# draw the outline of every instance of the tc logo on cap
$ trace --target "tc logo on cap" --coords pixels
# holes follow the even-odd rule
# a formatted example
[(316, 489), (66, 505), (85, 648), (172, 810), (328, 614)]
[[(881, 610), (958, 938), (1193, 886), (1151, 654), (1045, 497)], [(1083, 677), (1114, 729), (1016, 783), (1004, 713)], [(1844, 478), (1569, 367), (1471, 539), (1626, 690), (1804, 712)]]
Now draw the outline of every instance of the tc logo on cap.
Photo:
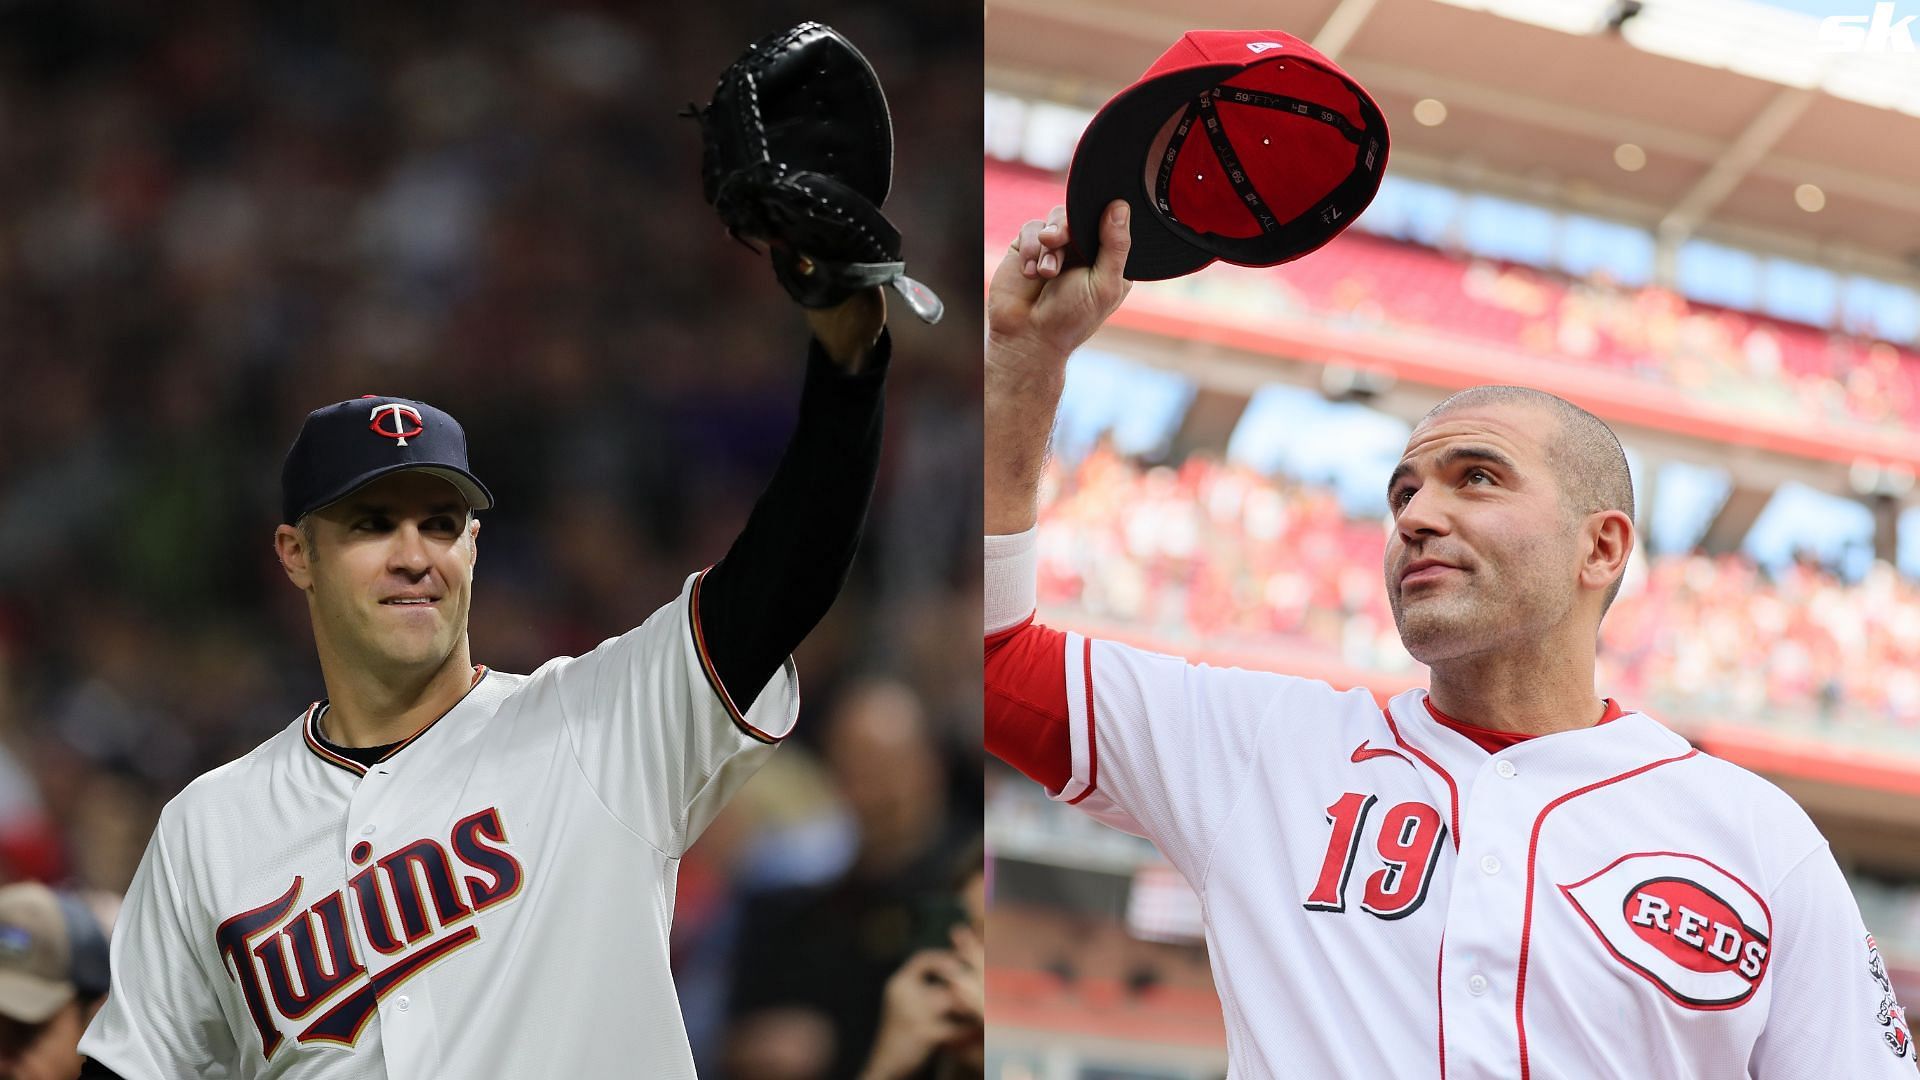
[(374, 407), (370, 416), (369, 428), (376, 433), (397, 440), (397, 446), (407, 446), (407, 438), (419, 436), (424, 430), (424, 423), (418, 410), (412, 406), (400, 403), (386, 403)]
[(1247, 48), (1254, 53), (1259, 54), (1272, 49), (1279, 49), (1284, 47), (1281, 43), (1271, 42), (1253, 42), (1247, 44)]

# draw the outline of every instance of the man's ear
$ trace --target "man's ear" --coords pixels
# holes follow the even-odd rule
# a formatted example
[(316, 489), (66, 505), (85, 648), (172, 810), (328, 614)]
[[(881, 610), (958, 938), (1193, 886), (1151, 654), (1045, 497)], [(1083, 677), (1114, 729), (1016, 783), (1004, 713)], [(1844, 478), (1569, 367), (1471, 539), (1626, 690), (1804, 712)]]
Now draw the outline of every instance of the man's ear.
[(480, 520), (476, 516), (469, 521), (468, 532), (470, 543), (470, 552), (469, 557), (470, 569), (477, 565), (477, 540), (481, 526)]
[(304, 591), (312, 589), (312, 576), (310, 566), (311, 553), (301, 530), (292, 525), (282, 524), (275, 529), (274, 544), (277, 556), (284, 573), (293, 584)]
[(1631, 518), (1620, 510), (1610, 510), (1591, 516), (1587, 525), (1589, 538), (1587, 554), (1580, 575), (1592, 587), (1604, 589), (1622, 574), (1635, 544), (1635, 530)]

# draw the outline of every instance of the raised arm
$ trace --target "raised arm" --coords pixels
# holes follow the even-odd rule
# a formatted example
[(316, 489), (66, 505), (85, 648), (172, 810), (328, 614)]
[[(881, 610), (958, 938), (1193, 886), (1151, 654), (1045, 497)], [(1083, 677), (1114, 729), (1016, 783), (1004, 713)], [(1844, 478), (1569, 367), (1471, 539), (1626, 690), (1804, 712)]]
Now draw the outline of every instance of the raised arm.
[(847, 577), (866, 519), (880, 459), (884, 379), (891, 342), (885, 331), (886, 306), (880, 288), (861, 291), (837, 307), (806, 311), (813, 337), (797, 424), (782, 460), (727, 555), (704, 577), (698, 595), (698, 614), (709, 661), (732, 701), (744, 712), (784, 660), (827, 612)]
[(886, 326), (887, 312), (884, 292), (876, 287), (857, 292), (837, 306), (823, 309), (806, 309), (806, 318), (814, 339), (824, 350), (830, 362), (846, 374), (859, 374), (882, 360), (876, 347)]
[(1037, 521), (1037, 493), (1070, 353), (1084, 343), (1119, 306), (1131, 286), (1122, 274), (1131, 245), (1125, 201), (1115, 201), (1101, 218), (1102, 238), (1094, 265), (1062, 268), (1070, 253), (1065, 207), (1056, 207), (1045, 221), (1028, 221), (1003, 257), (992, 278), (988, 296), (984, 418), (985, 472), (984, 524), (988, 535), (1019, 534)]

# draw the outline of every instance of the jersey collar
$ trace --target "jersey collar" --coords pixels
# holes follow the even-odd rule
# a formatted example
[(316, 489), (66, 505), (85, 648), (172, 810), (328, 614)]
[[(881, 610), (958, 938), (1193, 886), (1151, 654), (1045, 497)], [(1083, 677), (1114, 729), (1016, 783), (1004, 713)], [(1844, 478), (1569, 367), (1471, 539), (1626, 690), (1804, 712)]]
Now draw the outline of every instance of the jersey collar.
[[(309, 751), (326, 763), (345, 770), (356, 776), (364, 776), (370, 767), (335, 752), (327, 747), (320, 737), (320, 720), (330, 704), (327, 698), (311, 703), (302, 722), (303, 740)], [(418, 739), (467, 700), (491, 671), (484, 665), (475, 665), (473, 679), (466, 694), (445, 712), (429, 721), (411, 735), (393, 745), (389, 751), (376, 760), (375, 765), (388, 761)]]
[[(1686, 739), (1639, 710), (1623, 710), (1617, 715), (1609, 707), (1605, 723), (1528, 739), (1501, 750), (1497, 756), (1528, 755), (1580, 746), (1587, 755), (1658, 758), (1671, 754), (1676, 745), (1686, 749)], [(1471, 775), (1494, 756), (1467, 736), (1434, 716), (1427, 706), (1427, 690), (1418, 687), (1396, 696), (1388, 703), (1387, 712), (1397, 737), (1410, 748), (1419, 749), (1446, 770), (1457, 775)]]
[[(1483, 727), (1457, 719), (1441, 711), (1428, 695), (1423, 701), (1427, 711), (1439, 724), (1464, 736), (1489, 753), (1494, 753), (1541, 736), (1536, 734), (1504, 731)], [(1603, 714), (1595, 726), (1603, 725), (1626, 715), (1626, 711), (1611, 697), (1603, 700)]]

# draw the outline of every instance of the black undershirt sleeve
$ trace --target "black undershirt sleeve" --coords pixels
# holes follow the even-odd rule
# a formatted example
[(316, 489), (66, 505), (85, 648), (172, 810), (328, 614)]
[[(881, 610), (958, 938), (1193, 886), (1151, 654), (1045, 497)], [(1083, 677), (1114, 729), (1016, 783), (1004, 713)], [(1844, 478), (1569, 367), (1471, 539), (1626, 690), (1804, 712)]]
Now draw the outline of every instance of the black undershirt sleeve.
[(701, 582), (697, 611), (709, 661), (735, 704), (744, 712), (784, 661), (826, 613), (846, 580), (865, 522), (880, 462), (884, 380), (891, 349), (890, 334), (883, 330), (866, 370), (850, 375), (833, 366), (817, 341), (811, 344), (797, 423), (782, 459), (729, 551)]

